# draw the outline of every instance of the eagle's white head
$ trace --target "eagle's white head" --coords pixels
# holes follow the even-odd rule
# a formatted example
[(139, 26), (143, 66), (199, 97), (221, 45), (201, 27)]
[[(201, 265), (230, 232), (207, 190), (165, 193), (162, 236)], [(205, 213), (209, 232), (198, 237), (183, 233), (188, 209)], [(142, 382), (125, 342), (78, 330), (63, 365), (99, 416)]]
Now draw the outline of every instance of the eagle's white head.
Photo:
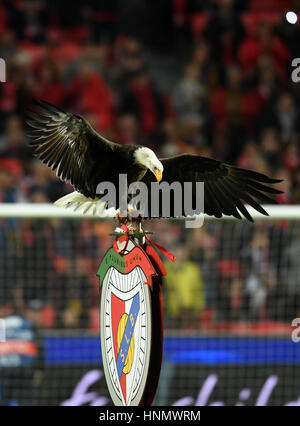
[(155, 176), (158, 182), (162, 181), (163, 166), (152, 150), (146, 147), (139, 147), (134, 153), (135, 158), (136, 162), (145, 168), (150, 170)]

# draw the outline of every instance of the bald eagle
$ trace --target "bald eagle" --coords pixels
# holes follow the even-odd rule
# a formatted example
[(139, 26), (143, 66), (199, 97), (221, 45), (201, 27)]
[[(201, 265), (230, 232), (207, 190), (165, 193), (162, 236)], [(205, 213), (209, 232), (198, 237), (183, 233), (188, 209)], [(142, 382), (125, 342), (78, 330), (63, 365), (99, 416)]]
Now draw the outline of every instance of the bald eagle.
[(149, 187), (152, 181), (179, 182), (204, 182), (204, 213), (220, 218), (223, 214), (242, 219), (241, 214), (249, 220), (254, 221), (243, 203), (245, 202), (264, 215), (268, 215), (260, 203), (274, 203), (273, 199), (268, 194), (280, 194), (279, 190), (268, 186), (281, 181), (276, 179), (272, 179), (261, 173), (232, 166), (216, 160), (196, 155), (185, 154), (159, 160), (151, 149), (137, 145), (122, 145), (110, 141), (96, 132), (88, 122), (82, 116), (68, 112), (44, 100), (39, 102), (35, 101), (36, 111), (28, 110), (26, 123), (31, 127), (28, 135), (35, 150), (35, 155), (52, 169), (56, 171), (58, 177), (73, 186), (75, 191), (66, 195), (55, 202), (56, 206), (72, 207), (80, 210), (84, 213), (91, 212), (101, 215), (105, 214), (106, 205), (96, 193), (96, 188), (100, 182), (111, 182), (118, 188), (120, 174), (127, 174), (128, 185), (133, 182), (140, 181), (145, 183)]

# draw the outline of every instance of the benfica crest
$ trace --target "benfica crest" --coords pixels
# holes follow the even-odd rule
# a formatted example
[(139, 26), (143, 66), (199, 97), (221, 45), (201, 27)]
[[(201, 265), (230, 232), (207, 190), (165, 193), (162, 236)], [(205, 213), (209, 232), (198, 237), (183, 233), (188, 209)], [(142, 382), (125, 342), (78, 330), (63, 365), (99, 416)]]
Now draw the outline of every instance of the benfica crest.
[[(151, 257), (151, 249), (148, 254), (130, 238), (119, 237), (105, 255), (97, 272), (100, 278), (101, 292), (100, 315), (100, 332), (103, 366), (109, 391), (114, 404), (127, 406), (134, 405), (151, 404), (158, 380), (161, 360), (162, 338), (160, 291), (155, 280), (161, 275), (156, 264)], [(151, 351), (154, 343), (157, 347), (155, 351)], [(148, 374), (151, 367), (152, 375)], [(123, 250), (121, 254), (117, 252)]]

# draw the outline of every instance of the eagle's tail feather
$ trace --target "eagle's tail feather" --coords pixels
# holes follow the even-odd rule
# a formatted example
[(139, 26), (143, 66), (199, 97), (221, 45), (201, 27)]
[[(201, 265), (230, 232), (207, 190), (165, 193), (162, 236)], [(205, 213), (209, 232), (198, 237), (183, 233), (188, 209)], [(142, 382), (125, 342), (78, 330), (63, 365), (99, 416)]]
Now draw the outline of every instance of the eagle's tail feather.
[(74, 192), (68, 194), (56, 200), (54, 204), (59, 207), (70, 208), (74, 211), (79, 212), (83, 214), (87, 214), (88, 213), (93, 215), (102, 216), (112, 216), (116, 213), (112, 212), (108, 212), (106, 208), (106, 202), (102, 201), (98, 198), (92, 199), (94, 198), (89, 198), (78, 192), (74, 190)]

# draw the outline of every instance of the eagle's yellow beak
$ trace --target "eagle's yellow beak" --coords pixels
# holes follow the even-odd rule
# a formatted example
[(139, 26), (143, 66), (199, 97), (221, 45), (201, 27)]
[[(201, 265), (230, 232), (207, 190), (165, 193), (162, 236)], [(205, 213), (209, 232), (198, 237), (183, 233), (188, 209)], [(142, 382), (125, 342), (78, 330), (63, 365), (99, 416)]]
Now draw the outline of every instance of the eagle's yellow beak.
[(157, 181), (160, 182), (162, 179), (162, 172), (157, 170), (154, 170), (153, 172), (155, 176)]

